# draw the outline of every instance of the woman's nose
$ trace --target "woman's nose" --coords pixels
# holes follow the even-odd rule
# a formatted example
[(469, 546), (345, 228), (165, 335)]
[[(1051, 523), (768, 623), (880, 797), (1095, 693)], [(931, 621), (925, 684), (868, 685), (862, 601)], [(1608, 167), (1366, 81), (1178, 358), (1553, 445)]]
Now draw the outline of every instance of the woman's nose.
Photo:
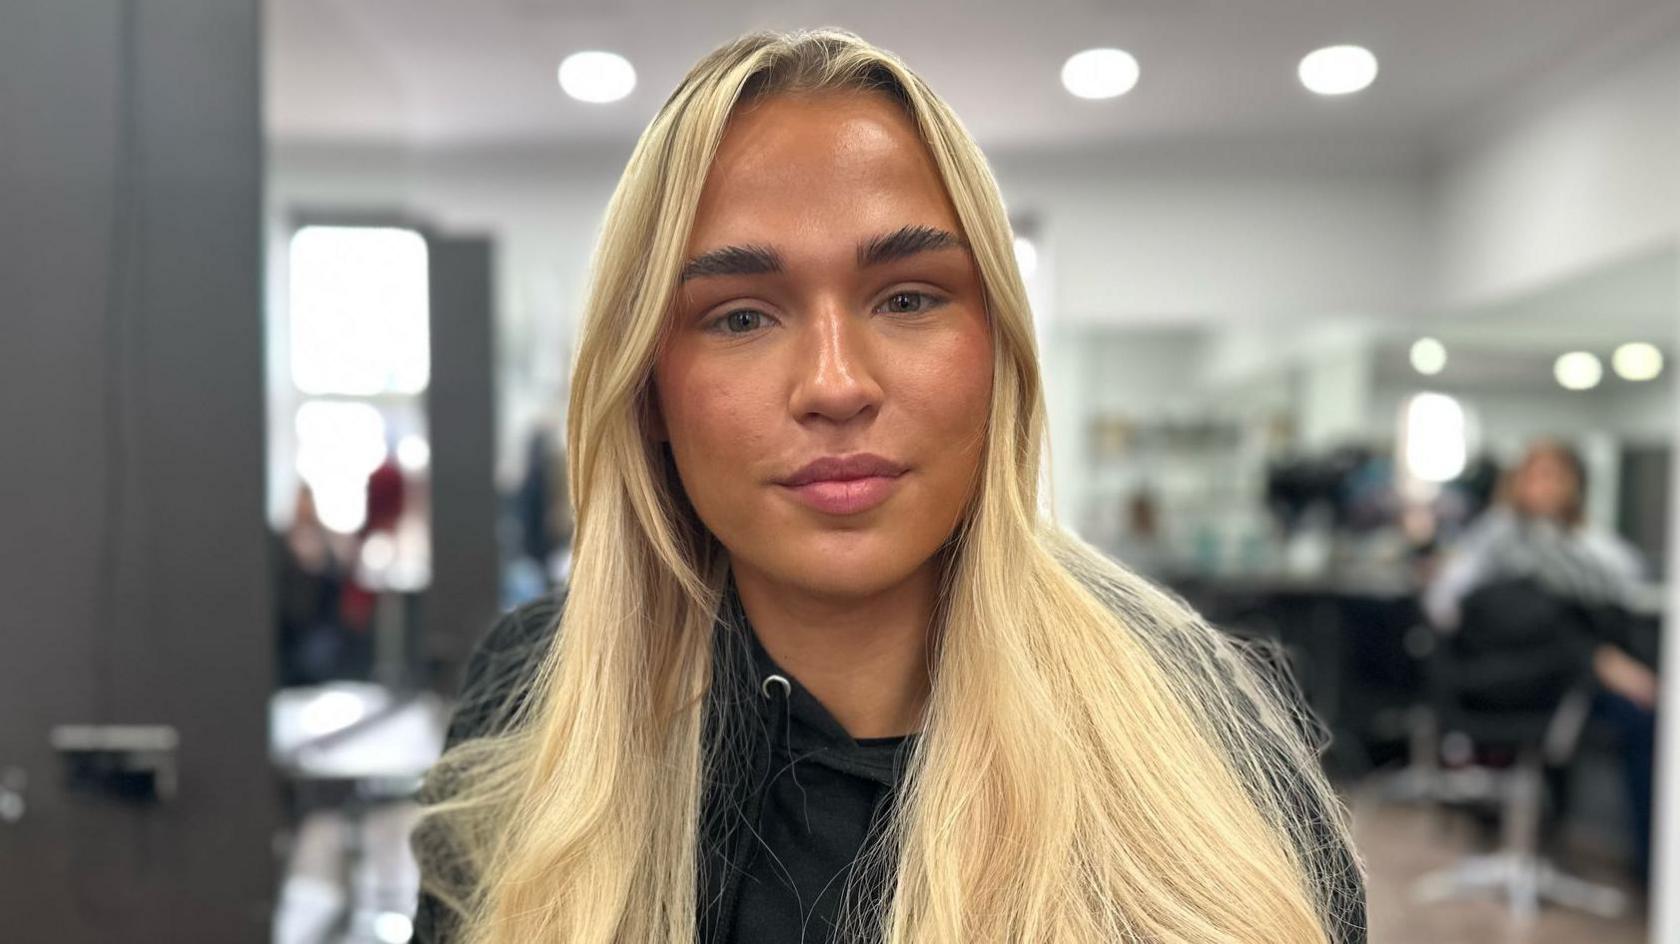
[(801, 342), (792, 407), (797, 418), (820, 417), (836, 422), (843, 422), (878, 408), (883, 393), (875, 373), (875, 357), (866, 320), (837, 303), (826, 302), (814, 309)]

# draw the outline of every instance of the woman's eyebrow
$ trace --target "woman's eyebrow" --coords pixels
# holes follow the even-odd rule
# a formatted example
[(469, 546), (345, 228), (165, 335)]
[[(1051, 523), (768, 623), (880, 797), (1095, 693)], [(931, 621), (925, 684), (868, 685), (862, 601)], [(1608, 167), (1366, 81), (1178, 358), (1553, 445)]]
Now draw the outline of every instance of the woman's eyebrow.
[(707, 251), (689, 260), (682, 269), (680, 281), (709, 276), (748, 275), (770, 274), (782, 271), (782, 262), (775, 250), (767, 247), (749, 246), (728, 246)]
[[(858, 247), (857, 256), (859, 268), (879, 265), (909, 257), (919, 253), (954, 248), (967, 249), (967, 243), (959, 236), (946, 230), (924, 225), (907, 225), (893, 232), (877, 236)], [(680, 282), (702, 277), (774, 274), (784, 270), (781, 258), (774, 248), (756, 245), (732, 245), (706, 251), (690, 259), (681, 270)]]
[(945, 230), (923, 225), (909, 225), (889, 234), (878, 236), (858, 248), (858, 264), (860, 268), (878, 265), (902, 259), (919, 253), (953, 248), (968, 249), (967, 244), (960, 236)]

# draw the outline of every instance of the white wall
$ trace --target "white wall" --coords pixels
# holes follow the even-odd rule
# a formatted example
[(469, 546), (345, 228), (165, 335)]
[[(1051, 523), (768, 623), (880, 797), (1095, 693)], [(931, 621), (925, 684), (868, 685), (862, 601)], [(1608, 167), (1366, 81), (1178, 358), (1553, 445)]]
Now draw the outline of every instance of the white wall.
[(1448, 150), (1431, 182), (1434, 224), (1432, 265), (1436, 272), (1438, 302), (1449, 308), (1476, 305), (1529, 291), (1674, 239), (1680, 232), (1680, 72), (1680, 41), (1664, 46), (1590, 85), (1560, 91), (1559, 96), (1497, 121)]
[[(1680, 940), (1680, 723), (1676, 723), (1676, 706), (1680, 704), (1680, 634), (1674, 630), (1676, 614), (1680, 614), (1680, 554), (1669, 554), (1667, 614), (1664, 629), (1660, 701), (1666, 708), (1657, 729), (1659, 742), (1656, 773), (1653, 857), (1651, 941), (1655, 944)], [(1671, 499), (1680, 493), (1680, 462), (1671, 462), (1669, 546), (1680, 547), (1680, 502)], [(1680, 307), (1680, 284), (1675, 285), (1676, 304)], [(1676, 415), (1680, 415), (1680, 398), (1672, 406)], [(1680, 432), (1671, 424), (1675, 439), (1680, 439)]]
[(1056, 261), (1057, 280), (1052, 289), (1058, 319), (1067, 322), (1125, 323), (1238, 322), (1332, 314), (1404, 312), (1423, 278), (1427, 222), (1422, 178), (1400, 169), (1331, 173), (1318, 169), (1165, 168), (1133, 164), (1116, 157), (1080, 156), (1000, 162), (996, 172), (1011, 211), (1035, 215)]
[(1197, 400), (1197, 379), (1205, 359), (1202, 332), (1191, 330), (1092, 331), (1088, 326), (1059, 324), (1047, 334), (1042, 354), (1050, 428), (1052, 491), (1058, 522), (1079, 531), (1089, 519), (1090, 483), (1089, 424), (1093, 417), (1106, 414), (1146, 417), (1181, 410)]

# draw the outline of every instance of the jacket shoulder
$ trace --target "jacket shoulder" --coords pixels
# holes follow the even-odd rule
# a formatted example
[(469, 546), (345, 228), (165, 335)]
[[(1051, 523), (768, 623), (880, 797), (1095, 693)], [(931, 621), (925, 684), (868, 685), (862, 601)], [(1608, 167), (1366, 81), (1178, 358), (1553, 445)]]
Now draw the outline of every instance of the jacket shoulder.
[(495, 735), (505, 730), (528, 695), (530, 685), (541, 662), (552, 643), (564, 607), (565, 593), (559, 591), (522, 605), (500, 616), (474, 647), (470, 655), (446, 738), (445, 749), (466, 740)]
[[(472, 650), (447, 733), (444, 750), (471, 739), (491, 736), (505, 731), (530, 691), (531, 681), (555, 635), (564, 604), (564, 592), (558, 592), (510, 610), (495, 621)], [(459, 939), (461, 916), (438, 895), (443, 888), (462, 901), (471, 895), (477, 879), (448, 823), (438, 818), (423, 818), (410, 835), (410, 844), (420, 868), (423, 888), (416, 903), (412, 944), (452, 944)], [(418, 796), (423, 805), (449, 800), (459, 785), (459, 772), (440, 764), (428, 775)]]

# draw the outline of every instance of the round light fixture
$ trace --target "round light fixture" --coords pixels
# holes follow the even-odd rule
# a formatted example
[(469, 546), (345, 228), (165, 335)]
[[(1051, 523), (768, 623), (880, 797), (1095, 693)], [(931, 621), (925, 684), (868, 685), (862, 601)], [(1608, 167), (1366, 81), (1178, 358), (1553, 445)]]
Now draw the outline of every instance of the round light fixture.
[(1138, 82), (1140, 71), (1138, 61), (1128, 51), (1112, 48), (1093, 48), (1074, 54), (1065, 62), (1061, 72), (1061, 78), (1065, 88), (1073, 95), (1087, 99), (1105, 99), (1120, 96), (1131, 90)]
[(1349, 94), (1363, 90), (1373, 82), (1378, 72), (1377, 59), (1371, 51), (1363, 47), (1352, 45), (1336, 45), (1315, 50), (1302, 58), (1298, 70), (1300, 80), (1307, 89), (1320, 95), (1333, 96)]
[(558, 70), (558, 81), (564, 91), (573, 98), (588, 103), (610, 103), (626, 97), (635, 87), (636, 77), (634, 69), (628, 60), (618, 54), (604, 51), (582, 51), (567, 56), (561, 63)]
[(1554, 366), (1554, 375), (1559, 384), (1567, 389), (1578, 391), (1591, 389), (1599, 384), (1603, 375), (1603, 368), (1599, 358), (1589, 352), (1575, 351), (1558, 356)]
[(1445, 347), (1437, 338), (1425, 337), (1414, 342), (1410, 349), (1409, 356), (1411, 365), (1418, 373), (1428, 376), (1439, 374), (1447, 364), (1447, 352)]
[(1630, 342), (1617, 347), (1612, 356), (1612, 366), (1616, 374), (1625, 380), (1637, 382), (1652, 380), (1661, 374), (1664, 363), (1662, 352), (1654, 345), (1646, 342)]

